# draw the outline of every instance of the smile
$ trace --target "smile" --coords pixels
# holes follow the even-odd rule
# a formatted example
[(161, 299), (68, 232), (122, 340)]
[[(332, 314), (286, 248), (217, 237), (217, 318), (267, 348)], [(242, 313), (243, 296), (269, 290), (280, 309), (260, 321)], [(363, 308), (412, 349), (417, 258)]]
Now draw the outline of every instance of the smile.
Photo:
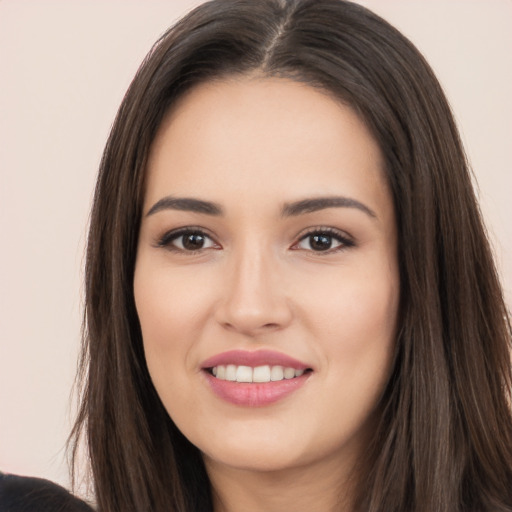
[(229, 364), (216, 366), (211, 368), (212, 375), (221, 380), (243, 383), (260, 383), (275, 382), (299, 377), (304, 374), (305, 369), (299, 369), (277, 365), (272, 366), (268, 365), (253, 367), (242, 365)]
[(313, 368), (302, 362), (283, 353), (267, 350), (250, 351), (244, 350), (232, 350), (214, 356), (203, 362), (201, 366), (209, 387), (218, 398), (235, 405), (249, 407), (264, 407), (279, 401), (297, 392), (309, 379), (313, 372)]

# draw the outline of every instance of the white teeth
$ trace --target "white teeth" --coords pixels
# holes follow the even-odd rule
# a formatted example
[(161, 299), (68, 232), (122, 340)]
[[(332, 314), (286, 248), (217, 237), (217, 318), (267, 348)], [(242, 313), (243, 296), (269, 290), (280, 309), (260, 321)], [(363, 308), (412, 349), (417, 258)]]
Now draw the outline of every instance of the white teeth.
[(294, 368), (286, 367), (284, 370), (284, 378), (286, 379), (290, 379), (295, 377), (295, 370)]
[(271, 370), (271, 381), (279, 381), (284, 379), (284, 370), (282, 366), (273, 366)]
[(215, 368), (217, 368), (216, 373), (216, 378), (223, 380), (226, 380), (226, 367), (222, 365), (219, 366)]
[(226, 380), (232, 381), (236, 381), (237, 379), (237, 369), (236, 365), (231, 364), (226, 366), (226, 372), (225, 376)]
[(270, 366), (266, 365), (267, 366), (263, 366), (255, 367), (253, 371), (253, 382), (270, 382), (271, 378), (271, 375)]
[(221, 380), (233, 381), (247, 383), (264, 383), (272, 381), (280, 381), (286, 379), (291, 379), (295, 377), (299, 377), (304, 374), (304, 370), (290, 367), (264, 365), (253, 368), (248, 366), (230, 364), (228, 365), (220, 365), (212, 368), (211, 371), (214, 376)]
[(236, 381), (239, 382), (244, 382), (248, 383), (253, 382), (253, 370), (251, 367), (245, 366), (239, 366), (236, 370)]

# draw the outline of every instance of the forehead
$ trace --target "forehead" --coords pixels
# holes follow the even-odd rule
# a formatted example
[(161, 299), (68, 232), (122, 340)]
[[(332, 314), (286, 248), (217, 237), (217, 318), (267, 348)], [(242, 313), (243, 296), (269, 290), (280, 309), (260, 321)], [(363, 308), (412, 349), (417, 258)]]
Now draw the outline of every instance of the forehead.
[(380, 149), (364, 124), (350, 107), (335, 100), (326, 93), (305, 84), (278, 78), (244, 78), (205, 83), (195, 87), (179, 100), (165, 118), (153, 143), (149, 159), (146, 202), (159, 200), (159, 196), (169, 194), (184, 195), (206, 195), (209, 199), (221, 201), (226, 198), (242, 200), (260, 194), (291, 198), (304, 196), (333, 194), (333, 188), (347, 195), (367, 195), (373, 202), (387, 190), (382, 169)]

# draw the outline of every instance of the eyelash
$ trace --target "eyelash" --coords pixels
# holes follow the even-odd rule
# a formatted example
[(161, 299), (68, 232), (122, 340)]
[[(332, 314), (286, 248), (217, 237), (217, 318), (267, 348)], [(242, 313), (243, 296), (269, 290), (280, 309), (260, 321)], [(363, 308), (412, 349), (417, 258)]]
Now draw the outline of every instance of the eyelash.
[(157, 243), (157, 247), (162, 247), (174, 252), (180, 253), (184, 253), (191, 255), (199, 253), (206, 249), (202, 247), (196, 250), (188, 250), (177, 247), (173, 245), (173, 242), (187, 235), (192, 235), (201, 236), (214, 242), (213, 238), (202, 228), (192, 226), (170, 231), (164, 234)]
[[(298, 246), (303, 241), (315, 235), (323, 235), (335, 240), (340, 244), (339, 246), (320, 251), (315, 251), (312, 249), (302, 249), (304, 250), (308, 250), (317, 255), (326, 255), (340, 252), (355, 246), (355, 243), (353, 239), (345, 233), (336, 229), (328, 227), (315, 227), (302, 234), (299, 239), (291, 248)], [(302, 250), (298, 248), (294, 250)]]
[[(355, 246), (354, 240), (343, 232), (333, 228), (325, 227), (316, 227), (300, 235), (298, 241), (293, 244), (291, 250), (304, 250), (309, 251), (317, 255), (324, 255), (336, 253), (350, 248)], [(156, 245), (161, 248), (165, 248), (171, 251), (183, 254), (192, 255), (197, 254), (205, 250), (220, 247), (208, 233), (204, 229), (197, 227), (185, 227), (165, 233), (158, 241)], [(302, 249), (297, 246), (308, 238), (315, 235), (323, 235), (338, 242), (340, 246), (323, 250), (316, 251), (312, 249)], [(204, 247), (194, 250), (187, 250), (173, 245), (173, 242), (187, 235), (191, 235), (200, 236), (210, 240), (216, 247)]]

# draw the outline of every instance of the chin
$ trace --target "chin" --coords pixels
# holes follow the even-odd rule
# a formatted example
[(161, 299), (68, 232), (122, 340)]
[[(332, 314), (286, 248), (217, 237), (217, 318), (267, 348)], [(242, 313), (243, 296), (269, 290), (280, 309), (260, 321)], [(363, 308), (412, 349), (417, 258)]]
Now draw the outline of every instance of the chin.
[(305, 446), (301, 446), (305, 435), (290, 435), (289, 430), (283, 432), (278, 425), (268, 425), (262, 426), (260, 421), (251, 428), (249, 421), (245, 424), (231, 428), (227, 426), (210, 431), (205, 436), (203, 431), (196, 437), (192, 434), (189, 439), (203, 454), (206, 463), (217, 464), (228, 466), (242, 470), (255, 471), (278, 471), (301, 464), (305, 455)]
[(230, 449), (225, 447), (219, 450), (211, 451), (211, 453), (202, 453), (207, 467), (220, 465), (229, 467), (236, 470), (252, 472), (277, 472), (291, 469), (305, 464), (303, 458), (298, 454), (285, 453), (283, 450), (272, 450), (267, 446), (262, 450), (260, 445), (243, 449)]

